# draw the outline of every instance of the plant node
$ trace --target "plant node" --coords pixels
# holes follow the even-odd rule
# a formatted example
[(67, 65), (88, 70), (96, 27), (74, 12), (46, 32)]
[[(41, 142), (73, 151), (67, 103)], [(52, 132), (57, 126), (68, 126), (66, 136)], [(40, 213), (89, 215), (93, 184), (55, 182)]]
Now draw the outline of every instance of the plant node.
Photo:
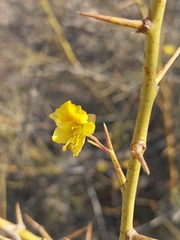
[(140, 162), (143, 169), (149, 176), (150, 172), (146, 162), (143, 156), (144, 152), (146, 149), (146, 143), (142, 140), (137, 140), (131, 144), (131, 150), (134, 158), (138, 160)]
[(152, 22), (150, 21), (148, 17), (147, 17), (142, 21), (143, 23), (143, 24), (141, 28), (136, 32), (139, 33), (144, 33), (144, 34), (150, 29), (151, 25)]
[(139, 234), (133, 229), (132, 229), (128, 231), (126, 235), (127, 236), (126, 239), (129, 240), (158, 240), (150, 237), (149, 237)]

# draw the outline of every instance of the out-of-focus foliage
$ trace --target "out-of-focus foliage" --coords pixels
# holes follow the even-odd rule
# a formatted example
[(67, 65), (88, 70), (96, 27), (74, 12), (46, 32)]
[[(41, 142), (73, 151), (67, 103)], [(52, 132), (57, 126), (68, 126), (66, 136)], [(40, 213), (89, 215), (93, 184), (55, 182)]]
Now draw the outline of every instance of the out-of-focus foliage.
[[(7, 216), (10, 221), (14, 221), (14, 206), (16, 202), (20, 202), (23, 213), (27, 213), (44, 226), (53, 238), (57, 239), (86, 225), (89, 220), (93, 220), (93, 228), (94, 239), (117, 239), (119, 226), (121, 199), (114, 170), (107, 155), (87, 143), (78, 158), (73, 158), (70, 152), (62, 153), (59, 145), (51, 141), (54, 125), (48, 116), (65, 101), (70, 100), (76, 104), (80, 104), (88, 113), (97, 114), (97, 124), (96, 135), (103, 143), (104, 139), (102, 122), (106, 122), (112, 135), (112, 142), (119, 158), (122, 162), (127, 159), (136, 115), (141, 77), (143, 54), (143, 45), (144, 35), (136, 33), (132, 30), (82, 17), (78, 15), (76, 11), (84, 11), (124, 17), (132, 19), (141, 19), (141, 13), (138, 4), (134, 1), (113, 1), (51, 0), (50, 5), (61, 30), (54, 31), (51, 20), (45, 12), (41, 1), (33, 0), (16, 0), (12, 1), (0, 0), (0, 127), (1, 169), (6, 172), (7, 200)], [(179, 191), (176, 191), (173, 205), (169, 206), (169, 192), (168, 183), (169, 177), (161, 97), (161, 92), (157, 98), (157, 102), (153, 110), (148, 141), (148, 149), (145, 156), (151, 171), (150, 178), (141, 173), (134, 224), (140, 228), (143, 223), (148, 222), (158, 216), (164, 216), (162, 221), (157, 222), (154, 228), (147, 224), (141, 231), (151, 232), (152, 236), (161, 239), (176, 239), (177, 236), (165, 221), (179, 205)], [(179, 79), (179, 59), (173, 65), (164, 79), (173, 93), (170, 100), (173, 135), (175, 139), (176, 162), (179, 167), (180, 137), (180, 107), (179, 94), (180, 90)], [(162, 50), (160, 54), (161, 64), (165, 64), (170, 56), (163, 53), (163, 46), (170, 43), (176, 48), (179, 43), (179, 34), (180, 26), (179, 21), (180, 1), (167, 1), (167, 9), (165, 13), (162, 35)], [(63, 41), (68, 42), (72, 49), (78, 64), (72, 64), (65, 53), (63, 46)], [(180, 218), (178, 214), (172, 224), (178, 231)]]

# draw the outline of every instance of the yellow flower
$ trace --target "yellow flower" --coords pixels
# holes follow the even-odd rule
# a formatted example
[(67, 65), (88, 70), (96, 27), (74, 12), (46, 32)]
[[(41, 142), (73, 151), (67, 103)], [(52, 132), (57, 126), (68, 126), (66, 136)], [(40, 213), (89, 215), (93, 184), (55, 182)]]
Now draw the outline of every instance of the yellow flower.
[(79, 105), (77, 106), (69, 101), (67, 101), (57, 109), (56, 109), (54, 113), (50, 114), (50, 118), (54, 120), (57, 126), (52, 137), (53, 141), (58, 143), (65, 144), (62, 148), (63, 152), (64, 151), (68, 149), (72, 150), (73, 156), (77, 156), (80, 152), (82, 148), (83, 144), (84, 146), (86, 136), (89, 136), (94, 132), (95, 128), (95, 115), (91, 114), (87, 114)]

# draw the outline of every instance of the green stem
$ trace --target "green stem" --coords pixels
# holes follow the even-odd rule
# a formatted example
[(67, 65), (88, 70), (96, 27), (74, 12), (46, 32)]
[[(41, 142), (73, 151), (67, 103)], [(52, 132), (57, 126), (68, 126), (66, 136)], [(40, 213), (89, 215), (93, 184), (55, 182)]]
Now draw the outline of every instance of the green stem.
[[(152, 108), (157, 92), (158, 88), (156, 84), (157, 67), (160, 37), (160, 32), (164, 13), (166, 2), (166, 0), (156, 1), (158, 0), (151, 0), (149, 11), (148, 19), (151, 23), (150, 28), (146, 31), (145, 38), (144, 58), (143, 77), (140, 95), (138, 111), (132, 143), (133, 143), (139, 140), (146, 142), (149, 124)], [(139, 175), (140, 168), (140, 164), (137, 159), (134, 158), (132, 154), (131, 154), (127, 173), (126, 182), (124, 186), (123, 197), (122, 212), (120, 233), (119, 240), (127, 240), (126, 236), (127, 232), (133, 228), (133, 220), (134, 206), (137, 186)]]

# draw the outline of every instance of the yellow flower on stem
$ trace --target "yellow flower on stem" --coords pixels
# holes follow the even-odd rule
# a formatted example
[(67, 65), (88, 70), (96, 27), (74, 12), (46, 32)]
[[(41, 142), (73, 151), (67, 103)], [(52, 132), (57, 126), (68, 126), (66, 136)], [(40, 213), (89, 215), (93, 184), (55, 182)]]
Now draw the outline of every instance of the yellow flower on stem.
[(63, 144), (65, 145), (61, 148), (64, 152), (68, 149), (72, 150), (73, 156), (77, 156), (80, 152), (85, 142), (86, 135), (87, 136), (89, 136), (94, 132), (95, 128), (95, 115), (93, 114), (88, 114), (78, 105), (73, 104), (70, 100), (61, 105), (60, 108), (56, 109), (54, 113), (50, 114), (50, 118), (54, 120), (57, 126), (52, 137), (52, 140), (57, 143)]

